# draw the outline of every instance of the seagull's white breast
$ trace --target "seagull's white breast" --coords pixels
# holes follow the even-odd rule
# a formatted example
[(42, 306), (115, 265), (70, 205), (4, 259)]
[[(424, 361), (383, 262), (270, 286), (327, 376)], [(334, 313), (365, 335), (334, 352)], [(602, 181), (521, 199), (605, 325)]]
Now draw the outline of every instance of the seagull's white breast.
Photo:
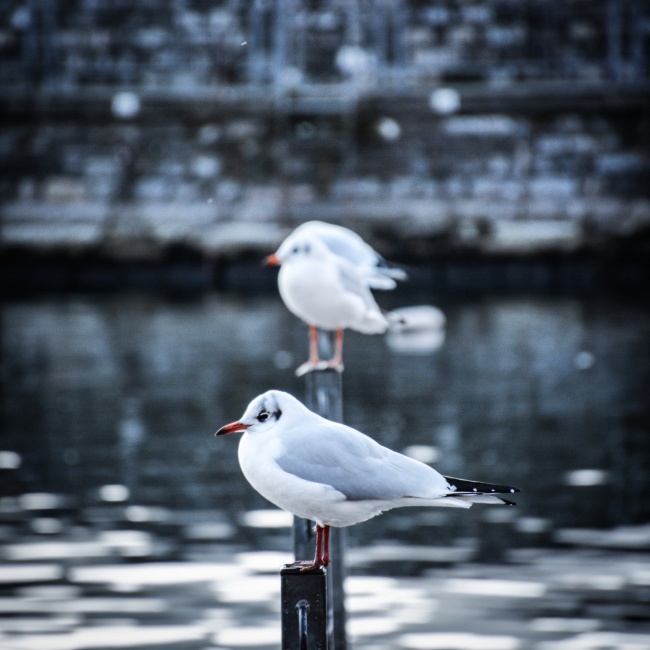
[(240, 466), (244, 475), (253, 488), (273, 504), (297, 516), (313, 520), (320, 524), (329, 523), (323, 519), (328, 517), (334, 505), (345, 501), (345, 497), (331, 486), (304, 480), (281, 469), (275, 460), (279, 454), (284, 453), (283, 444), (280, 438), (271, 434), (261, 434), (256, 436), (246, 433), (242, 437), (239, 445), (238, 454)]
[(315, 325), (323, 329), (332, 330), (340, 328), (353, 328), (364, 319), (368, 309), (362, 297), (348, 290), (342, 284), (337, 265), (316, 259), (305, 259), (286, 262), (282, 264), (278, 278), (279, 292), (288, 309), (307, 324)]

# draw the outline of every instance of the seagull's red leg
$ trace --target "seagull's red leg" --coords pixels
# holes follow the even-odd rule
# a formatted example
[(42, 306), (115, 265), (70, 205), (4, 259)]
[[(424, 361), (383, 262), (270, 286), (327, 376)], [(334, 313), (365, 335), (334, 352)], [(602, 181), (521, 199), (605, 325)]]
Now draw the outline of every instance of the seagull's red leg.
[(315, 554), (313, 562), (297, 562), (293, 564), (300, 567), (301, 572), (311, 571), (317, 568), (320, 568), (329, 564), (329, 526), (322, 527), (317, 524), (315, 528), (316, 532), (315, 547)]
[(322, 566), (328, 566), (330, 562), (330, 553), (329, 549), (330, 535), (330, 526), (325, 525), (322, 530), (323, 530), (322, 537), (322, 547), (321, 558)]
[(327, 367), (339, 371), (337, 372), (342, 372), (344, 368), (343, 363), (343, 328), (336, 329), (335, 350), (335, 354), (333, 358), (327, 363)]
[(310, 325), (310, 348), (309, 360), (302, 364), (296, 371), (296, 376), (301, 376), (322, 366), (325, 362), (320, 362), (319, 356), (318, 337), (318, 328), (314, 325)]
[(316, 525), (315, 555), (314, 564), (318, 567), (323, 566), (322, 553), (323, 540), (323, 536), (324, 528), (319, 525)]
[(315, 556), (313, 562), (296, 562), (291, 566), (299, 566), (301, 572), (313, 571), (314, 569), (328, 566), (330, 562), (330, 552), (329, 548), (330, 536), (330, 527), (326, 525), (324, 526), (316, 525)]
[(319, 567), (325, 567), (329, 565), (330, 561), (329, 541), (330, 539), (330, 526), (326, 525), (322, 526), (316, 524), (316, 539), (314, 564)]
[(319, 361), (318, 332), (317, 327), (313, 325), (310, 325), (310, 357), (309, 362), (314, 365), (318, 365)]

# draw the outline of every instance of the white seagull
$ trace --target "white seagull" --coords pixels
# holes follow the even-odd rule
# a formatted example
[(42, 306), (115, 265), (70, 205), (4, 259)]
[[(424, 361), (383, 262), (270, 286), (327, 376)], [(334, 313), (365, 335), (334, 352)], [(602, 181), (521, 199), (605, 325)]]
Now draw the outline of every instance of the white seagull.
[(290, 394), (276, 390), (270, 390), (251, 401), (240, 420), (224, 426), (216, 432), (216, 436), (244, 431), (239, 444), (238, 456), (242, 472), (252, 487), (272, 503), (296, 516), (316, 522), (316, 550), (314, 560), (295, 564), (305, 571), (329, 565), (329, 531), (331, 526), (343, 527), (362, 522), (393, 508), (408, 506), (439, 506), (469, 508), (473, 503), (514, 505), (511, 501), (498, 495), (518, 492), (517, 488), (445, 477), (428, 465), (388, 449), (355, 429), (326, 419), (312, 412)]
[[(266, 263), (281, 266), (278, 278), (279, 291), (287, 309), (310, 326), (310, 359), (296, 370), (296, 374), (300, 376), (311, 370), (329, 368), (342, 372), (343, 329), (348, 328), (367, 334), (385, 333), (389, 325), (389, 321), (377, 304), (370, 290), (370, 286), (378, 285), (383, 277), (384, 287), (388, 288), (388, 282), (395, 284), (390, 276), (381, 274), (377, 265), (371, 273), (369, 264), (356, 264), (347, 257), (333, 252), (324, 239), (311, 229), (305, 229), (300, 233), (300, 228), (285, 240), (276, 252), (264, 259)], [(335, 354), (327, 363), (319, 359), (318, 346), (318, 328), (336, 332)], [(338, 242), (356, 242), (353, 238), (342, 237)], [(353, 251), (353, 246), (342, 247)], [(367, 245), (359, 238), (363, 247)]]

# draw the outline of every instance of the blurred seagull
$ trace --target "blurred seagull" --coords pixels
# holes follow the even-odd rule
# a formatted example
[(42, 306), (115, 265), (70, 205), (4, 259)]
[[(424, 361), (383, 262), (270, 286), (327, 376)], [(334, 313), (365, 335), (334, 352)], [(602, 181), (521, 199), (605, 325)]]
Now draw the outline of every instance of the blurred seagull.
[[(310, 359), (297, 369), (296, 374), (300, 376), (311, 370), (329, 368), (342, 371), (343, 328), (349, 328), (368, 334), (384, 333), (389, 325), (389, 321), (384, 315), (375, 301), (367, 282), (356, 266), (347, 260), (332, 253), (322, 240), (313, 235), (307, 234), (293, 239), (290, 246), (282, 245), (275, 254), (265, 259), (270, 264), (281, 264), (278, 280), (279, 292), (286, 306), (291, 312), (310, 326)], [(336, 332), (335, 356), (327, 362), (320, 361), (318, 351), (318, 328)]]
[(276, 390), (271, 390), (253, 399), (240, 419), (219, 429), (215, 436), (245, 431), (239, 445), (238, 456), (241, 469), (248, 482), (263, 496), (277, 506), (299, 517), (316, 522), (316, 548), (314, 560), (294, 563), (304, 572), (330, 564), (329, 537), (330, 526), (343, 527), (365, 521), (393, 508), (408, 506), (440, 506), (468, 508), (474, 503), (515, 505), (501, 495), (520, 491), (512, 487), (445, 477), (426, 464), (388, 449), (362, 433), (348, 426), (330, 421), (312, 412), (290, 394)]
[[(319, 222), (308, 222), (297, 229), (284, 241), (275, 253), (264, 259), (266, 264), (281, 265), (278, 281), (279, 291), (284, 303), (291, 312), (310, 326), (310, 359), (296, 370), (296, 374), (300, 376), (311, 370), (331, 368), (342, 372), (343, 329), (348, 328), (368, 334), (384, 333), (389, 325), (389, 320), (381, 311), (370, 291), (370, 287), (389, 289), (395, 286), (395, 278), (406, 278), (404, 271), (389, 268), (377, 253), (353, 232), (341, 227)], [(318, 328), (336, 332), (335, 355), (327, 362), (320, 361), (318, 350)]]

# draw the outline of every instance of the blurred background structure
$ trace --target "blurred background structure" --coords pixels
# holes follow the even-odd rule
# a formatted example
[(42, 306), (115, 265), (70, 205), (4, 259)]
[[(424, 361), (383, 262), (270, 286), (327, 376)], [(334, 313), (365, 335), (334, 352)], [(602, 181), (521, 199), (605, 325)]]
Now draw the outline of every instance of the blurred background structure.
[(463, 513), (423, 510), (387, 514), (350, 530), (349, 631), (353, 647), (380, 649), (590, 650), (650, 648), (650, 408), (647, 397), (650, 374), (650, 5), (642, 0), (5, 0), (0, 3), (0, 489), (0, 647), (13, 650), (278, 648), (278, 566), (290, 556), (289, 518), (273, 509), (246, 484), (236, 464), (236, 442), (211, 438), (217, 427), (236, 418), (253, 396), (273, 386), (302, 397), (303, 384), (291, 374), (307, 350), (307, 329), (280, 304), (273, 273), (259, 265), (293, 227), (311, 218), (354, 228), (386, 258), (407, 265), (411, 281), (376, 299), (386, 308), (432, 303), (444, 312), (440, 329), (418, 338), (348, 336), (345, 350), (344, 421), (446, 473), (514, 484), (522, 488), (517, 509)]
[[(430, 262), (444, 257), (501, 258), (515, 255), (595, 253), (634, 266), (634, 257), (646, 252), (650, 220), (649, 124), (650, 14), (643, 0), (427, 2), (400, 0), (243, 1), (48, 2), (8, 0), (0, 6), (0, 144), (2, 244), (6, 251), (35, 251), (125, 261), (202, 260), (211, 270), (222, 260), (273, 248), (287, 228), (313, 217), (354, 226), (392, 258)], [(197, 283), (215, 279), (198, 275)]]

